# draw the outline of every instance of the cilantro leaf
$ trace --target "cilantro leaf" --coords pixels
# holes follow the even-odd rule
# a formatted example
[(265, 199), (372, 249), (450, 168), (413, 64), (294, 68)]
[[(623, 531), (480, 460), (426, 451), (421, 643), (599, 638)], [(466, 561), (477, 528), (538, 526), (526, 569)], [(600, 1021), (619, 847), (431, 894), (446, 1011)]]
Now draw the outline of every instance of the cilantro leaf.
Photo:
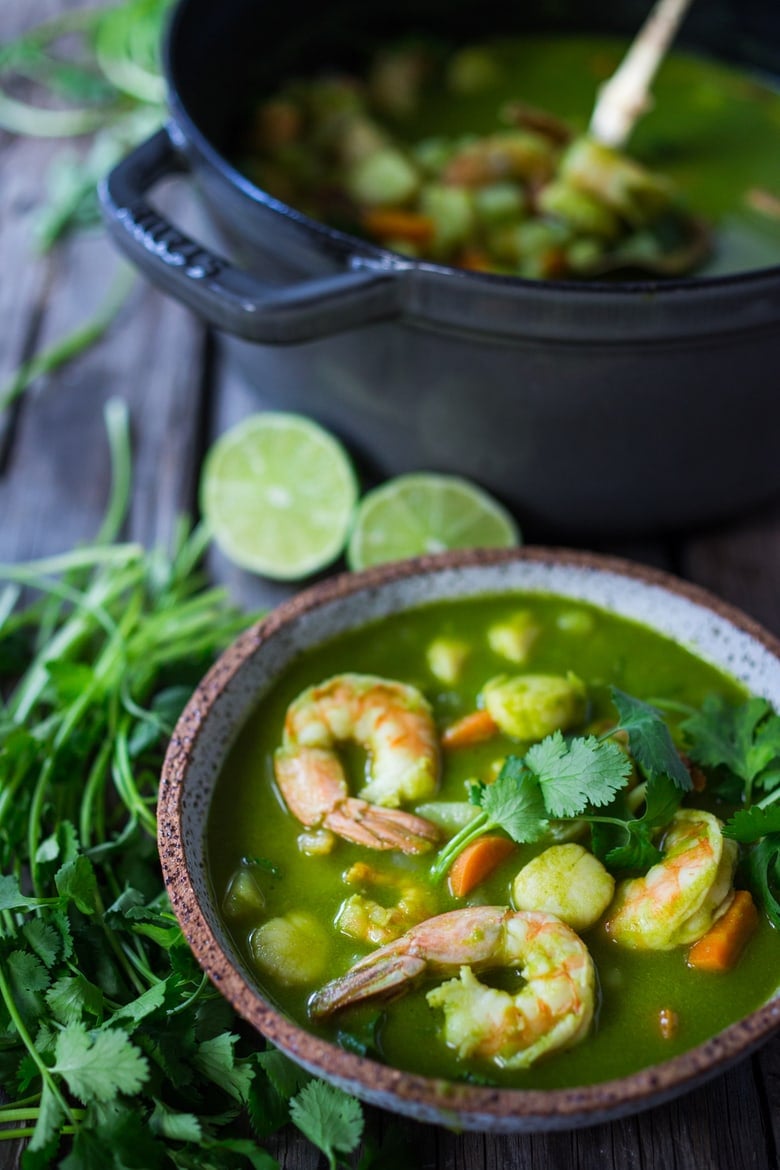
[(232, 1034), (224, 1033), (199, 1044), (194, 1060), (195, 1067), (201, 1074), (224, 1090), (229, 1096), (242, 1103), (246, 1102), (254, 1072), (253, 1068), (246, 1062), (237, 1062), (235, 1047), (238, 1037)]
[(348, 1155), (356, 1149), (361, 1139), (364, 1123), (362, 1108), (357, 1100), (334, 1086), (320, 1081), (311, 1081), (290, 1102), (290, 1115), (293, 1122), (309, 1140), (313, 1142), (326, 1156), (331, 1170), (337, 1170), (336, 1154)]
[(44, 1083), (39, 1107), (39, 1111), (34, 1133), (30, 1141), (29, 1148), (33, 1153), (40, 1151), (47, 1151), (50, 1146), (55, 1146), (51, 1151), (53, 1155), (59, 1142), (59, 1128), (62, 1123), (64, 1115), (62, 1108), (49, 1085)]
[[(114, 1025), (119, 1022), (128, 1022), (133, 1025), (138, 1023), (162, 1005), (165, 999), (166, 989), (166, 982), (160, 981), (143, 993), (116, 1011), (111, 1018), (110, 1023)], [(131, 1026), (127, 1031), (133, 1031)]]
[(135, 1094), (147, 1080), (149, 1069), (147, 1060), (124, 1032), (115, 1029), (89, 1033), (81, 1023), (70, 1023), (58, 1035), (55, 1048), (55, 1064), (52, 1071), (62, 1075), (72, 1093), (85, 1102), (92, 1100), (103, 1102), (112, 1101), (120, 1093)]
[(532, 842), (541, 838), (548, 827), (547, 815), (541, 791), (537, 779), (528, 769), (520, 757), (508, 756), (496, 781), (490, 785), (478, 784), (473, 791), (479, 805), (486, 815), (490, 827), (500, 827), (516, 842)]
[(641, 818), (627, 819), (619, 828), (626, 836), (622, 844), (608, 847), (605, 840), (598, 833), (594, 833), (594, 852), (606, 865), (609, 869), (646, 871), (660, 860), (662, 856), (661, 852), (655, 845), (652, 838), (653, 828)]
[(62, 949), (62, 938), (55, 927), (39, 918), (35, 918), (23, 924), (22, 933), (30, 949), (34, 952), (47, 968), (51, 968), (57, 960)]
[(43, 1001), (39, 993), (45, 990), (50, 985), (50, 975), (39, 959), (28, 951), (16, 950), (9, 955), (7, 962), (8, 978), (17, 1008), (28, 1022), (39, 1018), (43, 1012)]
[[(240, 1155), (249, 1162), (254, 1170), (279, 1170), (279, 1164), (269, 1153), (248, 1139), (221, 1139), (223, 1140), (205, 1142), (204, 1146), (209, 1151), (223, 1151)], [(223, 1157), (219, 1157), (215, 1165), (220, 1170), (228, 1164)], [(230, 1161), (231, 1166), (236, 1163)]]
[(700, 711), (691, 716), (681, 724), (681, 729), (686, 737), (688, 754), (698, 763), (710, 767), (724, 767), (744, 782), (745, 796), (750, 799), (753, 786), (764, 787), (764, 782), (761, 772), (775, 764), (771, 770), (768, 790), (776, 785), (777, 761), (780, 756), (780, 718), (765, 699), (754, 697), (734, 706), (718, 696), (707, 696)]
[(748, 809), (739, 809), (726, 824), (723, 831), (724, 835), (745, 844), (751, 844), (759, 841), (761, 837), (771, 833), (780, 833), (780, 802), (764, 808), (758, 805), (754, 805)]
[(625, 784), (631, 772), (631, 762), (617, 744), (608, 741), (601, 742), (594, 736), (578, 737), (566, 741), (559, 730), (529, 749), (525, 759), (526, 765), (537, 776), (547, 813), (556, 820), (581, 814), (589, 805), (598, 806), (609, 804), (615, 795)]
[(177, 1141), (198, 1143), (203, 1139), (203, 1129), (200, 1119), (191, 1113), (180, 1113), (168, 1108), (162, 1101), (156, 1098), (154, 1111), (149, 1119), (150, 1128), (153, 1134)]
[(149, 1170), (163, 1170), (163, 1165), (169, 1165), (164, 1146), (156, 1139), (144, 1116), (140, 1114), (135, 1102), (110, 1101), (101, 1103), (93, 1100), (87, 1111), (87, 1123), (78, 1127), (71, 1155), (61, 1163), (61, 1170)]
[(62, 865), (55, 875), (55, 881), (58, 891), (62, 897), (71, 899), (82, 913), (89, 915), (97, 913), (99, 908), (99, 900), (95, 870), (90, 860), (82, 854)]
[(745, 862), (745, 866), (751, 885), (756, 892), (770, 920), (776, 928), (780, 928), (780, 833), (774, 833), (766, 836), (749, 851)]
[(21, 891), (18, 880), (13, 874), (0, 876), (0, 911), (34, 908), (39, 905), (38, 899), (25, 896)]
[(257, 1061), (280, 1095), (289, 1100), (306, 1084), (312, 1079), (311, 1075), (277, 1049), (271, 1048), (258, 1054)]
[(104, 999), (102, 990), (87, 980), (82, 973), (72, 976), (64, 976), (57, 981), (46, 994), (46, 1001), (54, 1017), (61, 1023), (66, 1025), (81, 1019), (84, 1014), (88, 1014), (100, 1020), (103, 1013)]
[(660, 712), (649, 704), (630, 695), (613, 686), (610, 690), (612, 700), (618, 712), (620, 721), (617, 730), (627, 731), (631, 753), (645, 774), (651, 779), (666, 774), (683, 793), (693, 788), (691, 778), (672, 739), (669, 729)]

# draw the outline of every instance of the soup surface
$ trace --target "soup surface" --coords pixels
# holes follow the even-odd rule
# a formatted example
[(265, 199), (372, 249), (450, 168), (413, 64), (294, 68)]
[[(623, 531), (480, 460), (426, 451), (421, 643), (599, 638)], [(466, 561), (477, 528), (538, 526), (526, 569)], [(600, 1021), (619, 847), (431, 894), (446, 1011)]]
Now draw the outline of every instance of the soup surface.
[[(716, 62), (680, 52), (669, 54), (653, 86), (653, 108), (638, 122), (627, 150), (649, 173), (647, 182), (622, 167), (581, 152), (572, 162), (565, 134), (581, 143), (600, 83), (615, 71), (626, 43), (583, 37), (533, 37), (474, 46), (453, 54), (425, 45), (421, 67), (408, 45), (387, 52), (364, 78), (295, 80), (259, 103), (238, 164), (259, 186), (314, 217), (402, 252), (455, 265), (534, 278), (592, 276), (636, 271), (716, 275), (780, 264), (780, 96), (767, 79), (753, 78)], [(685, 215), (702, 218), (713, 230), (708, 248), (686, 224)], [(535, 120), (540, 110), (550, 116), (548, 124)]]
[[(737, 684), (678, 645), (641, 626), (584, 604), (538, 594), (431, 604), (347, 634), (295, 660), (243, 729), (218, 782), (207, 831), (211, 879), (229, 931), (263, 993), (303, 1026), (348, 1048), (400, 1068), (439, 1077), (524, 1087), (562, 1087), (618, 1077), (690, 1048), (766, 1001), (778, 985), (780, 936), (764, 915), (732, 969), (715, 973), (689, 967), (686, 944), (662, 950), (629, 949), (604, 929), (614, 905), (580, 933), (596, 967), (595, 1011), (585, 1036), (564, 1052), (550, 1051), (529, 1068), (507, 1069), (488, 1059), (461, 1056), (445, 1037), (441, 1010), (425, 997), (444, 977), (430, 975), (391, 1002), (371, 999), (313, 1021), (308, 1008), (312, 995), (379, 945), (343, 931), (345, 904), (355, 897), (364, 910), (372, 905), (400, 915), (402, 932), (405, 907), (411, 920), (469, 907), (513, 905), (515, 877), (525, 864), (551, 846), (551, 838), (516, 846), (491, 874), (463, 897), (454, 897), (446, 880), (433, 881), (431, 870), (436, 850), (415, 854), (375, 849), (305, 828), (286, 808), (274, 775), (274, 757), (283, 739), (287, 708), (304, 689), (346, 671), (377, 675), (417, 687), (431, 705), (437, 734), (475, 710), (488, 679), (532, 675), (567, 679), (584, 697), (571, 732), (607, 731), (617, 722), (610, 687), (676, 711), (700, 707), (708, 694), (739, 704), (747, 697)], [(403, 805), (439, 822), (442, 846), (462, 825), (470, 781), (493, 782), (506, 756), (520, 757), (530, 744), (500, 730), (489, 739), (441, 751), (441, 776), (434, 796)], [(352, 745), (338, 751), (354, 792), (367, 780), (373, 762)], [(500, 964), (480, 979), (513, 993), (522, 985), (516, 964)], [(686, 792), (683, 807), (705, 806), (725, 819), (732, 809), (718, 804), (706, 790)], [(281, 964), (258, 941), (268, 923), (282, 923)], [(574, 839), (590, 848), (589, 829), (573, 826)], [(674, 735), (679, 713), (667, 716)]]

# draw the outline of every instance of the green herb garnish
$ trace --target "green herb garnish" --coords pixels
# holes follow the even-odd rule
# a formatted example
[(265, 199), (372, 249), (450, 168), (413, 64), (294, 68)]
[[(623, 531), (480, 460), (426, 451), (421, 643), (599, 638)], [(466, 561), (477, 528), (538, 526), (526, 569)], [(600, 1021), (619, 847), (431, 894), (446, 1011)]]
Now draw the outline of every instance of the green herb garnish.
[[(482, 811), (441, 849), (433, 868), (434, 877), (442, 879), (459, 853), (475, 838), (499, 828), (519, 844), (540, 841), (550, 830), (550, 821), (583, 820), (592, 826), (594, 850), (611, 868), (648, 868), (660, 855), (652, 840), (657, 829), (668, 821), (692, 783), (661, 714), (648, 704), (612, 687), (612, 697), (621, 721), (599, 738), (591, 735), (566, 737), (558, 730), (530, 748), (524, 758), (508, 756), (494, 785), (472, 784), (470, 798)], [(643, 816), (638, 817), (614, 800), (626, 787), (633, 770), (632, 760), (612, 738), (621, 731), (627, 732), (634, 761), (645, 778)]]
[(738, 705), (729, 705), (719, 697), (711, 696), (706, 699), (700, 711), (691, 713), (680, 725), (690, 757), (699, 764), (714, 770), (711, 783), (713, 790), (726, 798), (744, 805), (725, 823), (724, 834), (749, 847), (744, 864), (747, 875), (768, 916), (775, 926), (780, 927), (780, 718), (764, 698), (753, 697)]
[[(155, 846), (157, 781), (166, 738), (188, 694), (214, 657), (250, 620), (232, 608), (224, 591), (208, 588), (198, 568), (207, 534), (181, 526), (171, 553), (147, 552), (135, 544), (114, 544), (128, 499), (130, 462), (126, 411), (115, 402), (109, 408), (115, 486), (99, 543), (34, 564), (0, 566), (0, 579), (16, 583), (0, 595), (0, 1076), (7, 1102), (0, 1107), (0, 1141), (28, 1138), (24, 1170), (142, 1167), (146, 1170), (251, 1167), (274, 1170), (277, 1161), (258, 1144), (293, 1118), (334, 1163), (357, 1146), (363, 1126), (358, 1101), (319, 1084), (245, 1028), (193, 960), (164, 892)], [(20, 609), (18, 584), (37, 590), (41, 597)]]
[(355, 1099), (334, 1086), (318, 1081), (312, 1081), (303, 1087), (291, 1103), (290, 1114), (297, 1127), (326, 1155), (331, 1170), (337, 1170), (337, 1154), (348, 1154), (358, 1146), (363, 1130), (363, 1118), (360, 1106)]

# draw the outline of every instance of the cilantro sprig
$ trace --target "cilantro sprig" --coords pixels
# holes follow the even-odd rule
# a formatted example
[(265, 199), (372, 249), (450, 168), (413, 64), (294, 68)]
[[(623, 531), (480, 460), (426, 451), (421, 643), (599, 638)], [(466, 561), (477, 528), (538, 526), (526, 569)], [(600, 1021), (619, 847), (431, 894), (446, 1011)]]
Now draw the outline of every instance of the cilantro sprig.
[[(691, 786), (690, 775), (680, 757), (661, 713), (654, 707), (613, 687), (610, 693), (620, 719), (599, 738), (592, 735), (566, 737), (557, 730), (529, 749), (524, 757), (508, 756), (494, 784), (472, 783), (469, 798), (481, 811), (440, 850), (431, 872), (436, 880), (443, 878), (458, 855), (478, 836), (501, 829), (516, 843), (534, 843), (548, 835), (552, 821), (581, 820), (591, 824), (594, 850), (611, 868), (648, 868), (660, 855), (652, 840), (658, 828), (668, 821)], [(644, 813), (639, 818), (615, 799), (625, 790), (636, 765), (643, 778)], [(613, 738), (620, 732), (628, 734), (630, 757)]]
[(699, 712), (691, 712), (679, 727), (686, 740), (686, 749), (693, 760), (712, 771), (711, 787), (725, 798), (742, 805), (726, 823), (724, 833), (747, 848), (744, 867), (750, 883), (775, 926), (780, 927), (780, 718), (765, 698), (753, 696), (741, 704), (731, 705), (718, 696), (709, 696)]
[[(292, 1120), (324, 1152), (332, 1166), (356, 1148), (362, 1134), (362, 1112), (357, 1100), (310, 1077), (244, 1027), (195, 963), (166, 897), (155, 848), (157, 779), (167, 738), (189, 693), (215, 655), (252, 619), (233, 610), (224, 592), (206, 587), (198, 568), (207, 535), (181, 527), (170, 554), (115, 542), (125, 513), (131, 472), (126, 411), (115, 403), (109, 409), (114, 489), (98, 543), (36, 564), (0, 566), (0, 1080), (6, 1100), (0, 1107), (0, 1142), (26, 1138), (24, 1170), (103, 1168), (277, 1170), (277, 1160), (260, 1144)], [(38, 598), (20, 608), (20, 586), (35, 590)], [(380, 1162), (365, 1154), (365, 1167)]]

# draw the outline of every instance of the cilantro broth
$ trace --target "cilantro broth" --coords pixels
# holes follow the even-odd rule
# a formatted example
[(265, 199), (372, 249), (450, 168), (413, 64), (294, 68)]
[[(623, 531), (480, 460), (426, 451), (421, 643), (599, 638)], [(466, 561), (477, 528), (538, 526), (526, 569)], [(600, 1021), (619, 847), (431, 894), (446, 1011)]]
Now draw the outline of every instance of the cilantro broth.
[[(314, 1026), (307, 1016), (307, 1000), (316, 987), (345, 971), (370, 948), (330, 927), (349, 889), (342, 876), (352, 863), (370, 852), (339, 838), (332, 853), (314, 858), (300, 853), (296, 842), (302, 827), (285, 809), (274, 784), (273, 753), (280, 743), (286, 707), (304, 688), (345, 670), (377, 674), (418, 686), (430, 701), (439, 728), (474, 709), (476, 698), (487, 678), (514, 668), (486, 645), (485, 629), (522, 609), (529, 610), (542, 629), (524, 670), (557, 673), (575, 672), (588, 685), (590, 719), (615, 718), (608, 691), (611, 684), (642, 699), (670, 699), (698, 707), (709, 693), (735, 703), (745, 698), (743, 688), (683, 648), (647, 628), (585, 604), (541, 595), (437, 602), (345, 634), (301, 656), (287, 670), (242, 731), (219, 780), (210, 812), (208, 846), (212, 880), (219, 903), (243, 858), (261, 859), (257, 872), (266, 903), (262, 913), (227, 925), (250, 970), (253, 966), (249, 937), (262, 920), (303, 909), (329, 928), (328, 967), (322, 979), (301, 988), (284, 987), (258, 972), (258, 985), (283, 1010), (309, 1030), (397, 1067), (432, 1076), (487, 1078), (489, 1083), (522, 1087), (564, 1087), (618, 1077), (680, 1053), (711, 1036), (766, 1001), (776, 989), (780, 939), (765, 917), (734, 970), (715, 975), (688, 969), (683, 946), (667, 952), (632, 952), (616, 945), (597, 927), (582, 933), (597, 966), (600, 1001), (589, 1037), (563, 1054), (552, 1054), (527, 1071), (504, 1072), (478, 1062), (456, 1060), (439, 1039), (440, 1018), (424, 1000), (430, 984), (413, 989), (395, 1002), (358, 1005)], [(517, 743), (501, 735), (491, 741), (444, 754), (443, 776), (436, 800), (466, 800), (468, 779), (486, 778), (494, 761), (517, 750)], [(513, 875), (548, 843), (521, 846), (466, 899), (454, 899), (443, 882), (436, 889), (437, 913), (473, 904), (508, 904)], [(429, 671), (425, 650), (434, 638), (455, 636), (473, 645), (458, 685), (442, 685)], [(427, 883), (433, 857), (371, 852), (369, 862), (385, 872)], [(677, 1013), (681, 1024), (674, 1039), (661, 1038), (657, 1017), (663, 1008)], [(355, 790), (366, 765), (364, 753), (352, 749), (344, 756)]]

